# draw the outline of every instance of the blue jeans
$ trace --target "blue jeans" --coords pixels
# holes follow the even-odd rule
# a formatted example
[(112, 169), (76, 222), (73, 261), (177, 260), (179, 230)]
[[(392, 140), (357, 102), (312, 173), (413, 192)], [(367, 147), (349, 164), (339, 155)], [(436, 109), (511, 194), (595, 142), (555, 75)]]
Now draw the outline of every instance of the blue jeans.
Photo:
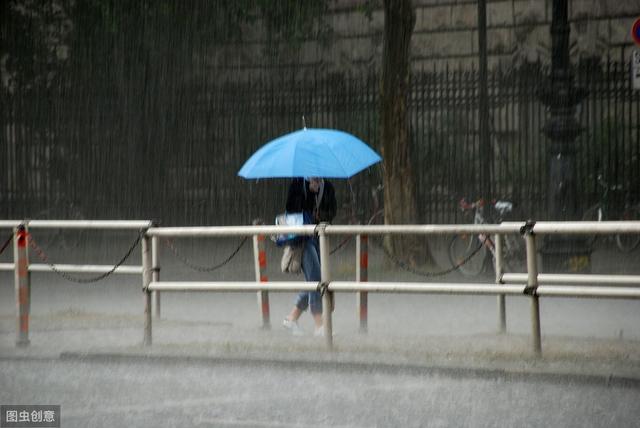
[[(321, 273), (319, 251), (319, 245), (316, 237), (305, 239), (302, 260), (302, 268), (306, 282), (319, 282), (321, 279)], [(320, 293), (315, 291), (303, 291), (298, 294), (294, 305), (303, 312), (309, 307), (312, 314), (322, 314), (322, 299)]]

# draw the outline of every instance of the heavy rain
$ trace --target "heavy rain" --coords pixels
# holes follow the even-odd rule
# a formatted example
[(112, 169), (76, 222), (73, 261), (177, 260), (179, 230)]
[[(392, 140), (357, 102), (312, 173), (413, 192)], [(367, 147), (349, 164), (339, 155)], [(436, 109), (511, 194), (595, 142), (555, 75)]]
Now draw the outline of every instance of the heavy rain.
[[(4, 0), (0, 12), (0, 426), (201, 426), (228, 427), (510, 426), (638, 426), (640, 406), (640, 4), (608, 0), (213, 0)], [(302, 193), (299, 235), (249, 229), (274, 226), (293, 205), (295, 182)], [(262, 169), (246, 175), (250, 158), (275, 140), (303, 136), (260, 165)], [(283, 272), (282, 259), (286, 247), (301, 249), (301, 273)], [(318, 295), (321, 313), (307, 296), (303, 307), (293, 280)], [(430, 225), (399, 233), (379, 232), (386, 226)], [(501, 225), (492, 232), (457, 228)], [(366, 227), (357, 232), (332, 227)]]

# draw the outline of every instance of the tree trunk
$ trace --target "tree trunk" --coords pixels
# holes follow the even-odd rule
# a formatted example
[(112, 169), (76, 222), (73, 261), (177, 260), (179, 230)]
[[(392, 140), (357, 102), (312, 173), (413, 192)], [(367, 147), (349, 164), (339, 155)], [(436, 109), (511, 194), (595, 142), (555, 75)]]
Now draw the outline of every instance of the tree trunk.
[[(409, 75), (410, 70), (409, 57), (410, 43), (416, 17), (411, 0), (384, 0), (385, 19), (381, 85), (381, 120), (380, 124), (381, 146), (384, 168), (384, 204), (385, 224), (415, 224), (417, 220), (417, 209), (415, 193), (415, 183), (410, 154), (410, 129), (408, 117)], [(432, 261), (425, 240), (418, 236), (407, 235), (389, 238), (384, 242), (388, 250), (397, 257), (413, 266)]]

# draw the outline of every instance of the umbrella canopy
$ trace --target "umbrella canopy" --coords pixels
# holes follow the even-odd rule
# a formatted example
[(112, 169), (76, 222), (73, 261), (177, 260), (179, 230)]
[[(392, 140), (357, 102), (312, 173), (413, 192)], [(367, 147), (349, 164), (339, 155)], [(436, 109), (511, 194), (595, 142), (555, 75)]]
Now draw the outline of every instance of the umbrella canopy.
[(304, 129), (282, 136), (266, 144), (257, 151), (247, 160), (238, 173), (239, 176), (249, 179), (268, 178), (314, 177), (337, 178), (348, 178), (368, 167), (380, 161), (381, 157), (367, 145), (355, 136), (341, 131), (328, 129)]

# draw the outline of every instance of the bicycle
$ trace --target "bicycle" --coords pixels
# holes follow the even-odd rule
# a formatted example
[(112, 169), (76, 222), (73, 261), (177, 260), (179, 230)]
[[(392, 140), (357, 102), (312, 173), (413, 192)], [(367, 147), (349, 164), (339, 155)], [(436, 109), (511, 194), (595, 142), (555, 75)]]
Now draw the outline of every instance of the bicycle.
[[(479, 275), (485, 271), (488, 264), (495, 259), (495, 244), (490, 236), (483, 234), (459, 234), (452, 237), (448, 249), (450, 263), (459, 270), (464, 276), (473, 277)], [(508, 201), (492, 201), (488, 206), (484, 198), (470, 203), (463, 198), (459, 204), (461, 210), (465, 213), (473, 213), (473, 224), (485, 224), (490, 223), (484, 213), (487, 208), (491, 210), (490, 216), (492, 221), (499, 223), (505, 220), (507, 216), (513, 212), (513, 203)], [(526, 261), (525, 245), (521, 237), (513, 234), (503, 235), (502, 253), (505, 266), (510, 271), (523, 268)]]
[[(609, 196), (610, 191), (622, 191), (623, 185), (614, 185), (610, 186), (604, 179), (601, 173), (597, 178), (598, 186), (603, 189), (598, 202), (587, 209), (582, 216), (582, 221), (603, 221), (614, 218), (622, 220), (640, 220), (640, 204), (630, 204), (626, 201), (624, 207), (621, 211), (621, 215), (616, 218), (610, 215), (611, 207)], [(640, 234), (619, 234), (615, 236), (615, 242), (618, 249), (623, 252), (630, 252), (637, 248), (640, 243)], [(593, 247), (599, 235), (590, 235), (586, 238), (588, 247)]]

